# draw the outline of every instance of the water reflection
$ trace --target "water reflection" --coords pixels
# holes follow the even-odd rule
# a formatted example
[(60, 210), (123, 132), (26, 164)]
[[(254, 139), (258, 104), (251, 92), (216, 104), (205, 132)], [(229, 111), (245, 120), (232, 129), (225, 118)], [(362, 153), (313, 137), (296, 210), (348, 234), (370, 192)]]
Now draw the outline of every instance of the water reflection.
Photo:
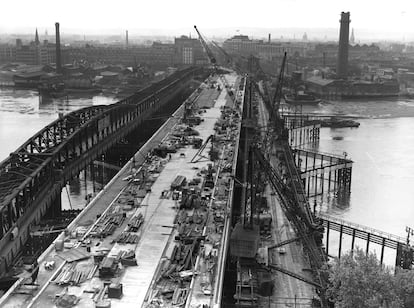
[[(327, 196), (318, 202), (320, 210), (337, 215), (347, 220), (362, 224), (401, 236), (405, 236), (405, 225), (411, 225), (414, 218), (414, 193), (412, 189), (414, 185), (414, 160), (411, 155), (414, 151), (414, 118), (389, 118), (387, 119), (362, 119), (360, 128), (354, 129), (347, 128), (335, 129), (325, 128), (321, 129), (321, 138), (317, 147), (319, 151), (342, 155), (345, 151), (354, 162), (352, 179), (351, 194), (347, 196), (340, 195), (334, 196)], [(337, 136), (343, 137), (338, 140)]]
[[(95, 105), (107, 105), (116, 102), (115, 97), (108, 97), (100, 95), (88, 95), (63, 97), (59, 98), (39, 97), (38, 92), (32, 90), (0, 89), (0, 161), (6, 159), (10, 153), (14, 151), (28, 139), (45, 126), (57, 119), (60, 114), (65, 114), (78, 109)], [(85, 197), (91, 194), (96, 194), (102, 187), (113, 176), (113, 172), (100, 168), (95, 170), (94, 172), (89, 171), (80, 173), (79, 176), (73, 179), (68, 183), (67, 188), (62, 190), (62, 207), (65, 209), (76, 209), (83, 208), (88, 201)]]

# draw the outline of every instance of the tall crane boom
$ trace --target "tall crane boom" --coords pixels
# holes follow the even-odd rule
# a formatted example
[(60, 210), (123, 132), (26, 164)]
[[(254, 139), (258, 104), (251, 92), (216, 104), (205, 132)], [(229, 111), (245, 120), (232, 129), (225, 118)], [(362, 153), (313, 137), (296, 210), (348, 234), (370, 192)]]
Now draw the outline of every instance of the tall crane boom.
[(274, 94), (273, 101), (273, 112), (277, 113), (276, 114), (276, 116), (278, 116), (278, 112), (282, 95), (282, 90), (284, 78), (284, 73), (287, 55), (287, 51), (286, 53), (285, 51), (281, 66), (277, 83), (276, 90)]
[[(299, 279), (312, 284), (319, 289), (323, 307), (327, 307), (327, 301), (325, 292), (327, 282), (322, 269), (327, 260), (323, 251), (319, 244), (323, 231), (322, 225), (315, 222), (312, 218), (312, 214), (309, 210), (309, 204), (307, 202), (302, 202), (296, 198), (295, 193), (294, 184), (285, 182), (280, 175), (274, 168), (263, 152), (258, 147), (252, 147), (251, 150), (253, 152), (254, 158), (258, 161), (261, 168), (260, 172), (263, 172), (267, 178), (272, 189), (277, 195), (283, 211), (295, 230), (298, 236), (302, 241), (307, 256), (311, 266), (315, 271), (317, 282), (313, 282), (310, 280), (304, 280), (302, 276), (276, 266), (269, 266), (272, 268)], [(296, 242), (296, 238), (291, 240)]]
[(207, 44), (205, 40), (197, 28), (195, 24), (194, 26), (194, 30), (195, 29), (199, 37), (199, 39), (209, 59), (211, 64), (215, 66), (216, 64), (216, 60), (213, 53)]
[(212, 40), (213, 45), (225, 56), (227, 64), (231, 64), (232, 60), (232, 58), (217, 42), (213, 41)]

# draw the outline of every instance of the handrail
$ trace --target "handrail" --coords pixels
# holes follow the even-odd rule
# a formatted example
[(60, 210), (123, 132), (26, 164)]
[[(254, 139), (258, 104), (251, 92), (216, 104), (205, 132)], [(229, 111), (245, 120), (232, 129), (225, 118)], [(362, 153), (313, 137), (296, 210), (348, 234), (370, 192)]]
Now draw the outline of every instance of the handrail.
[(394, 241), (406, 244), (406, 239), (402, 237), (395, 235), (366, 226), (359, 224), (347, 221), (340, 218), (334, 217), (325, 213), (317, 213), (317, 217), (318, 217), (324, 220), (333, 222), (359, 230), (364, 231), (368, 233), (374, 234)]
[(300, 145), (296, 146), (291, 146), (293, 152), (294, 151), (298, 150), (314, 154), (317, 154), (329, 157), (333, 157), (347, 162), (345, 163), (353, 163), (353, 161), (349, 159), (345, 158), (345, 155), (342, 156), (338, 154), (328, 153), (329, 152), (324, 152), (317, 150), (318, 151), (314, 150), (305, 149), (303, 146)]

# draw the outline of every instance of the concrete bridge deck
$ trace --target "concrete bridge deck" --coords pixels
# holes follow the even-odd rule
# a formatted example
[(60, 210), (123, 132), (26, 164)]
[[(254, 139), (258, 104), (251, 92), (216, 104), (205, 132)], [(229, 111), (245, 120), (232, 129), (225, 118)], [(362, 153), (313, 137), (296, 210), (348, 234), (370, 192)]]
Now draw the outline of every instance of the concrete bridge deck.
[[(103, 288), (103, 281), (97, 277), (97, 270), (88, 281), (66, 288), (55, 283), (59, 280), (59, 273), (70, 271), (75, 263), (77, 269), (88, 269), (93, 268), (94, 261), (90, 253), (86, 259), (72, 262), (65, 261), (62, 255), (75, 251), (86, 254), (85, 242), (90, 247), (91, 253), (96, 255), (103, 250), (109, 251), (108, 256), (116, 256), (121, 251), (133, 250), (139, 266), (126, 266), (117, 273), (115, 280), (123, 284), (123, 298), (110, 300), (113, 307), (143, 307), (160, 297), (159, 291), (165, 284), (159, 285), (161, 272), (166, 260), (171, 258), (175, 236), (179, 235), (176, 222), (179, 205), (177, 200), (172, 200), (171, 192), (164, 198), (163, 192), (168, 191), (171, 183), (177, 175), (184, 175), (188, 179), (199, 176), (199, 172), (212, 162), (204, 159), (195, 164), (189, 162), (198, 150), (187, 146), (171, 154), (170, 158), (152, 160), (151, 165), (146, 154), (163, 141), (167, 143), (168, 137), (175, 131), (183, 113), (184, 104), (179, 109), (138, 152), (70, 225), (66, 234), (60, 234), (56, 241), (39, 259), (39, 273), (37, 281), (38, 287), (25, 285), (30, 279), (30, 273), (25, 273), (13, 287), (0, 300), (0, 307), (39, 307), (50, 306), (56, 300), (56, 295), (71, 294), (79, 298), (78, 307), (89, 307), (94, 305), (92, 295), (94, 288)], [(221, 284), (224, 272), (226, 240), (229, 225), (225, 213), (230, 207), (231, 198), (222, 190), (231, 180), (229, 173), (225, 179), (219, 170), (226, 166), (235, 155), (235, 143), (238, 139), (237, 130), (228, 132), (231, 142), (224, 142), (225, 146), (221, 147), (219, 160), (214, 165), (216, 170), (216, 188), (206, 193), (216, 197), (211, 199), (206, 211), (206, 224), (202, 235), (207, 237), (202, 253), (197, 258), (187, 291), (188, 301), (187, 307), (193, 307), (201, 303), (221, 302)], [(233, 103), (222, 86), (221, 92), (210, 88), (205, 88), (196, 100), (197, 93), (187, 101), (197, 100), (198, 105), (211, 105), (202, 116), (204, 120), (200, 125), (195, 127), (200, 134), (198, 138), (205, 140), (214, 133), (215, 122), (221, 115), (222, 107)], [(121, 209), (126, 213), (126, 218), (118, 227), (112, 235), (102, 238), (92, 236), (106, 215), (112, 215)], [(144, 218), (144, 223), (137, 235), (139, 239), (138, 243), (122, 244), (114, 243), (121, 233), (127, 229), (127, 222), (141, 214)], [(147, 178), (151, 178), (151, 192), (146, 184), (144, 192), (136, 187), (135, 181), (130, 183), (124, 180), (134, 174), (137, 181), (144, 173)], [(217, 229), (214, 218), (219, 214), (224, 220), (223, 228)], [(56, 251), (55, 246), (64, 240), (64, 252)], [(44, 262), (54, 262), (54, 270), (46, 270)], [(237, 81), (233, 75), (227, 77), (229, 83), (234, 85)], [(148, 176), (151, 168), (160, 168), (159, 172)], [(216, 251), (216, 255), (206, 259), (206, 252)], [(134, 205), (128, 212), (128, 200), (133, 200)], [(215, 270), (211, 273), (207, 271), (212, 265)], [(199, 276), (193, 273), (205, 273)], [(209, 287), (205, 282), (210, 281)]]
[(187, 68), (172, 75), (163, 80), (144, 89), (129, 97), (109, 106), (94, 106), (72, 112), (60, 118), (44, 128), (32, 137), (0, 164), (0, 276), (10, 269), (11, 265), (21, 248), (28, 239), (30, 225), (35, 223), (50, 210), (60, 211), (60, 192), (68, 180), (77, 174), (97, 157), (136, 128), (145, 119), (162, 106), (184, 91), (188, 90), (186, 86), (199, 69), (193, 68)]

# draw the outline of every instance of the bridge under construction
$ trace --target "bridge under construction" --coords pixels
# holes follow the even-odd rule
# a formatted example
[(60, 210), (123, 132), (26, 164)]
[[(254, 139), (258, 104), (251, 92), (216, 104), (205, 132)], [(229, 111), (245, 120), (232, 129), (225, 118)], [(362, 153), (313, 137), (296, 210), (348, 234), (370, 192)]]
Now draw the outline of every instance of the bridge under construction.
[(0, 164), (0, 273), (4, 273), (9, 267), (28, 238), (30, 225), (34, 224), (49, 211), (58, 213), (61, 209), (60, 193), (67, 181), (77, 174), (96, 158), (137, 127), (153, 113), (183, 91), (190, 80), (201, 71), (197, 68), (189, 68), (176, 73), (156, 84), (152, 85), (137, 93), (110, 106), (94, 106), (72, 112), (60, 118), (47, 126), (26, 142)]
[(61, 212), (60, 193), (66, 182), (126, 135), (130, 133), (157, 110), (166, 106), (171, 99), (180, 95), (196, 77), (204, 80), (163, 125), (43, 253), (31, 267), (15, 276), (16, 281), (0, 300), (1, 307), (38, 307), (68, 304), (79, 307), (127, 307), (131, 305), (142, 307), (274, 307), (299, 301), (304, 305), (328, 307), (329, 303), (325, 293), (328, 283), (323, 268), (329, 257), (329, 238), (333, 231), (340, 233), (339, 258), (342, 250), (342, 235), (352, 236), (352, 250), (356, 238), (365, 240), (367, 253), (371, 242), (382, 246), (381, 263), (385, 247), (397, 250), (396, 266), (411, 267), (413, 249), (402, 239), (316, 212), (309, 199), (331, 192), (350, 194), (353, 162), (349, 157), (316, 152), (305, 147), (319, 140), (320, 123), (310, 122), (307, 116), (279, 113), (283, 75), (283, 63), (274, 97), (270, 99), (250, 76), (227, 70), (220, 74), (215, 61), (209, 77), (206, 70), (191, 67), (177, 72), (169, 77), (111, 106), (95, 106), (70, 113), (47, 126), (11, 154), (0, 166), (0, 235), (1, 273), (7, 273), (30, 234), (29, 229), (47, 212)]

